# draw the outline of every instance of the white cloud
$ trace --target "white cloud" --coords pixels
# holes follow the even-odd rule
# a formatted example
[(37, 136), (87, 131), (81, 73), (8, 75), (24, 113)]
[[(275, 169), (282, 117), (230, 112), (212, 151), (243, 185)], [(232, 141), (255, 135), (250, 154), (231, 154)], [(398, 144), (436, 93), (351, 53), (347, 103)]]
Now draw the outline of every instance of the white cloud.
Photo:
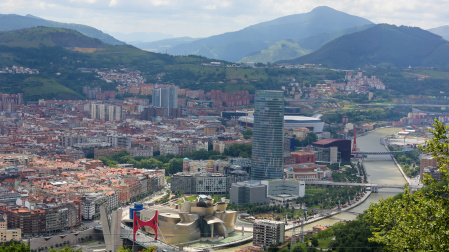
[(112, 7), (117, 5), (118, 4), (118, 0), (111, 0), (109, 3), (109, 7)]

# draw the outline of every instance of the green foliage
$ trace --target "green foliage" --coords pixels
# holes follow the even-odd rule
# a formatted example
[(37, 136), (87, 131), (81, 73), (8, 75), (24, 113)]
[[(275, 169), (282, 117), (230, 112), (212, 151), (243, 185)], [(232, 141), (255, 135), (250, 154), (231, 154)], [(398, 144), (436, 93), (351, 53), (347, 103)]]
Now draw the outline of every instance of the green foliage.
[(235, 157), (240, 157), (247, 158), (251, 157), (252, 153), (252, 144), (248, 143), (249, 144), (234, 144), (230, 146), (227, 148), (225, 148), (224, 153), (226, 156)]
[(294, 246), (293, 252), (304, 252), (304, 248), (301, 246), (296, 246), (295, 248)]
[(295, 147), (305, 147), (318, 140), (318, 137), (316, 133), (312, 131), (313, 132), (309, 132), (305, 138), (303, 140), (295, 139)]
[[(407, 176), (409, 177), (413, 177), (417, 176), (420, 172), (420, 161), (419, 156), (422, 152), (418, 149), (414, 149), (414, 150), (406, 152), (405, 155), (402, 153), (398, 153), (394, 154), (394, 156), (396, 160), (402, 168)], [(391, 152), (392, 151), (399, 151), (403, 149), (403, 147), (395, 146), (388, 146)]]
[(18, 243), (19, 242), (6, 242), (8, 243), (3, 243), (0, 247), (0, 252), (26, 252), (30, 251), (30, 249), (29, 245), (22, 242)]
[[(332, 231), (335, 236), (335, 240), (330, 242), (330, 249), (340, 251), (368, 251), (366, 252), (375, 251), (382, 251), (382, 245), (378, 243), (368, 241), (369, 238), (373, 237), (371, 230), (370, 224), (364, 220), (363, 214), (355, 220), (347, 223), (337, 223), (327, 230)], [(321, 232), (317, 233), (320, 234)]]
[(310, 208), (331, 209), (338, 206), (339, 200), (341, 205), (345, 204), (350, 197), (351, 201), (356, 195), (356, 194), (360, 195), (361, 191), (361, 187), (334, 187), (330, 188), (322, 187), (307, 186), (305, 196), (301, 198), (297, 198), (296, 201), (297, 204), (301, 204), (303, 203)]
[[(157, 250), (156, 246), (154, 245), (155, 246), (151, 246), (147, 248), (145, 248), (141, 250), (138, 251), (145, 252), (156, 252)], [(132, 252), (133, 250), (131, 248), (121, 247), (116, 251), (119, 252)]]
[(293, 64), (313, 63), (326, 65), (330, 67), (336, 67), (350, 69), (372, 65), (388, 67), (429, 66), (447, 67), (448, 63), (444, 59), (449, 56), (449, 49), (447, 41), (436, 35), (415, 27), (398, 26), (384, 24), (380, 24), (365, 30), (340, 37), (328, 43), (313, 53), (304, 56), (287, 62)]
[[(440, 91), (447, 93), (449, 92), (449, 87), (447, 84), (447, 78), (442, 78), (442, 73), (446, 73), (446, 69), (441, 69), (440, 72), (435, 73), (433, 72), (423, 72), (419, 69), (387, 69), (377, 68), (367, 73), (367, 75), (374, 75), (380, 78), (386, 86), (386, 88), (395, 91), (398, 93), (406, 95), (414, 95), (418, 94), (423, 95), (439, 95)], [(425, 75), (431, 77), (421, 80), (419, 79), (416, 74), (420, 74)], [(375, 97), (379, 94), (375, 93)]]
[(181, 172), (183, 168), (183, 159), (181, 158), (172, 158), (168, 163), (168, 173), (170, 174), (174, 174), (178, 172)]
[(243, 135), (244, 139), (249, 139), (253, 136), (253, 132), (252, 129), (248, 128), (243, 132)]
[(51, 247), (50, 252), (81, 252), (82, 250), (80, 249), (76, 250), (67, 246), (65, 246), (65, 247), (61, 249), (56, 249), (52, 248)]
[(282, 40), (275, 43), (269, 47), (260, 51), (247, 56), (240, 60), (239, 62), (258, 62), (262, 63), (275, 62), (280, 60), (284, 60), (293, 59), (307, 54), (312, 51), (302, 48), (300, 44), (296, 42), (289, 40)]
[(318, 239), (316, 237), (312, 237), (311, 240), (311, 242), (312, 246), (317, 247), (318, 245)]
[[(79, 99), (84, 97), (81, 93), (81, 87), (85, 85), (101, 86), (103, 90), (111, 90), (110, 85), (98, 79), (91, 73), (80, 73), (77, 68), (115, 68), (119, 66), (139, 70), (149, 75), (163, 72), (166, 66), (173, 65), (182, 65), (186, 62), (193, 64), (199, 64), (209, 60), (201, 57), (176, 57), (163, 54), (157, 54), (144, 51), (128, 45), (122, 45), (114, 46), (103, 43), (99, 40), (84, 36), (76, 31), (58, 28), (39, 27), (29, 29), (6, 32), (0, 32), (0, 65), (7, 66), (15, 65), (39, 69), (39, 85), (51, 85), (40, 89), (30, 83), (22, 83), (28, 75), (15, 76), (10, 74), (0, 76), (2, 83), (1, 92), (10, 93), (16, 93), (23, 92), (26, 100), (33, 100), (41, 98), (50, 99)], [(77, 52), (74, 48), (81, 50), (87, 48), (84, 53)], [(31, 90), (24, 91), (24, 87)]]
[[(131, 157), (127, 151), (122, 151), (119, 153), (111, 156), (101, 157), (100, 159), (106, 166), (115, 167), (119, 164), (133, 164), (134, 167), (139, 168), (151, 169), (162, 168), (166, 170), (167, 174), (174, 174), (182, 171), (183, 165), (183, 157), (177, 156), (171, 154), (163, 155), (159, 155), (151, 158), (145, 157)], [(186, 157), (196, 160), (222, 159), (226, 159), (227, 157), (222, 155), (217, 151), (208, 151), (201, 149), (200, 151), (186, 152)]]
[(333, 166), (332, 169), (332, 175), (333, 181), (338, 182), (352, 182), (361, 183), (361, 178), (357, 176), (358, 172), (358, 170), (352, 163), (350, 168), (348, 167), (345, 168), (345, 171), (341, 172), (334, 170), (337, 167)]
[(430, 153), (438, 162), (438, 168), (442, 175), (442, 183), (439, 183), (434, 179), (426, 175), (423, 182), (427, 186), (426, 190), (421, 190), (410, 194), (408, 186), (404, 189), (403, 197), (395, 199), (388, 198), (370, 206), (366, 213), (368, 222), (373, 223), (373, 232), (374, 236), (368, 240), (381, 243), (386, 245), (385, 250), (390, 251), (445, 251), (449, 242), (448, 224), (449, 222), (449, 213), (447, 210), (449, 206), (449, 184), (448, 186), (449, 173), (447, 168), (449, 163), (449, 136), (448, 138), (449, 127), (445, 127), (441, 122), (435, 120), (434, 129), (429, 129), (433, 136), (430, 140), (426, 141), (426, 147), (421, 149), (423, 152)]
[(402, 113), (397, 112), (391, 109), (376, 108), (374, 109), (363, 109), (344, 111), (334, 113), (330, 114), (324, 114), (323, 117), (324, 122), (331, 124), (337, 124), (341, 122), (343, 116), (347, 116), (350, 123), (362, 123), (371, 122), (388, 121), (399, 120), (403, 116)]

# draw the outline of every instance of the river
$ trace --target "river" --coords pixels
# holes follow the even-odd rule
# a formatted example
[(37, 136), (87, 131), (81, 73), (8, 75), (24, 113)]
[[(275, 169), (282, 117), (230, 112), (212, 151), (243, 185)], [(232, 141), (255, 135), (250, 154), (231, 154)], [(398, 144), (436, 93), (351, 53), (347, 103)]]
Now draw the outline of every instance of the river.
[[(379, 184), (405, 184), (406, 182), (404, 178), (395, 164), (390, 155), (372, 155), (367, 157), (364, 161), (365, 168), (367, 173), (369, 182)], [(350, 212), (344, 212), (309, 224), (304, 226), (304, 230), (311, 230), (313, 226), (320, 225), (324, 226), (331, 225), (344, 220), (352, 220), (356, 218), (357, 214), (361, 213), (369, 207), (372, 202), (376, 202), (380, 199), (395, 195), (403, 191), (400, 189), (379, 189), (379, 193), (372, 193), (367, 200), (358, 206), (350, 210)], [(357, 147), (362, 151), (368, 151), (372, 152), (379, 151), (386, 151), (385, 147), (380, 144), (380, 139), (384, 137), (400, 131), (400, 128), (380, 128), (365, 135), (357, 138)], [(242, 247), (252, 245), (252, 242), (240, 246), (217, 251), (235, 251)], [(292, 230), (286, 231), (286, 235), (291, 236)], [(297, 227), (296, 234), (300, 231)]]

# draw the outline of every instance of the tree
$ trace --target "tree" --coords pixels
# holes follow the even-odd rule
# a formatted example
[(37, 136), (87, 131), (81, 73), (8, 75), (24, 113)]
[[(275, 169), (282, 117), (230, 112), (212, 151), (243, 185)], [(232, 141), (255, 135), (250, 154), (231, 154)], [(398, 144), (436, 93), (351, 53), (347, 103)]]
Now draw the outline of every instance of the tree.
[(174, 158), (170, 160), (168, 164), (168, 173), (170, 174), (174, 174), (183, 170), (183, 159), (181, 158)]
[(448, 168), (449, 160), (449, 136), (448, 138), (449, 127), (445, 127), (442, 123), (435, 119), (434, 129), (429, 129), (433, 136), (430, 140), (426, 141), (426, 147), (420, 149), (424, 152), (431, 154), (438, 162), (438, 169), (442, 176), (442, 181), (438, 182), (434, 179), (426, 175), (424, 179), (424, 183), (427, 187), (411, 194), (407, 185), (401, 198), (389, 198), (382, 200), (377, 204), (371, 206), (367, 211), (367, 220), (373, 224), (373, 237), (368, 240), (381, 243), (386, 245), (385, 250), (394, 251), (442, 251), (446, 250), (449, 243), (449, 211), (447, 211), (449, 204)]
[(63, 248), (58, 250), (54, 249), (51, 249), (50, 252), (81, 252), (82, 250), (80, 249), (76, 250), (72, 248), (70, 248), (66, 246)]
[(318, 243), (319, 245), (318, 240), (316, 237), (313, 237), (312, 236), (311, 241), (312, 246), (317, 247), (318, 247)]
[(253, 136), (253, 132), (252, 129), (248, 128), (243, 132), (243, 135), (244, 139), (249, 139)]
[(345, 251), (382, 251), (383, 246), (378, 243), (368, 241), (369, 238), (373, 237), (371, 230), (370, 224), (365, 221), (364, 215), (359, 215), (356, 220), (345, 223), (338, 223), (334, 225), (330, 228), (324, 231), (319, 232), (317, 235), (322, 235), (323, 232), (332, 232), (335, 236), (335, 240), (330, 243), (329, 248), (330, 250)]
[(11, 243), (2, 244), (0, 247), (0, 252), (25, 252), (30, 251), (30, 247), (29, 245), (22, 242), (20, 243), (15, 242), (11, 242)]
[[(143, 252), (156, 252), (157, 250), (156, 246), (151, 246), (145, 249), (139, 251)], [(119, 252), (132, 252), (132, 249), (123, 247), (121, 247), (116, 251)]]
[(294, 246), (293, 252), (304, 252), (304, 248), (301, 246), (296, 246), (295, 248)]

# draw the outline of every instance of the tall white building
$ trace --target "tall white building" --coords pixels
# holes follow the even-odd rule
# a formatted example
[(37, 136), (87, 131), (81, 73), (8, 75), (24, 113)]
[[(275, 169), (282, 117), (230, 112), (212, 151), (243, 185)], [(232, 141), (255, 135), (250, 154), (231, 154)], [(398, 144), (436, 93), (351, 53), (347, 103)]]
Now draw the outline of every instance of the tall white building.
[(91, 118), (94, 119), (99, 119), (107, 121), (121, 121), (122, 119), (122, 107), (118, 105), (104, 104), (91, 104)]

